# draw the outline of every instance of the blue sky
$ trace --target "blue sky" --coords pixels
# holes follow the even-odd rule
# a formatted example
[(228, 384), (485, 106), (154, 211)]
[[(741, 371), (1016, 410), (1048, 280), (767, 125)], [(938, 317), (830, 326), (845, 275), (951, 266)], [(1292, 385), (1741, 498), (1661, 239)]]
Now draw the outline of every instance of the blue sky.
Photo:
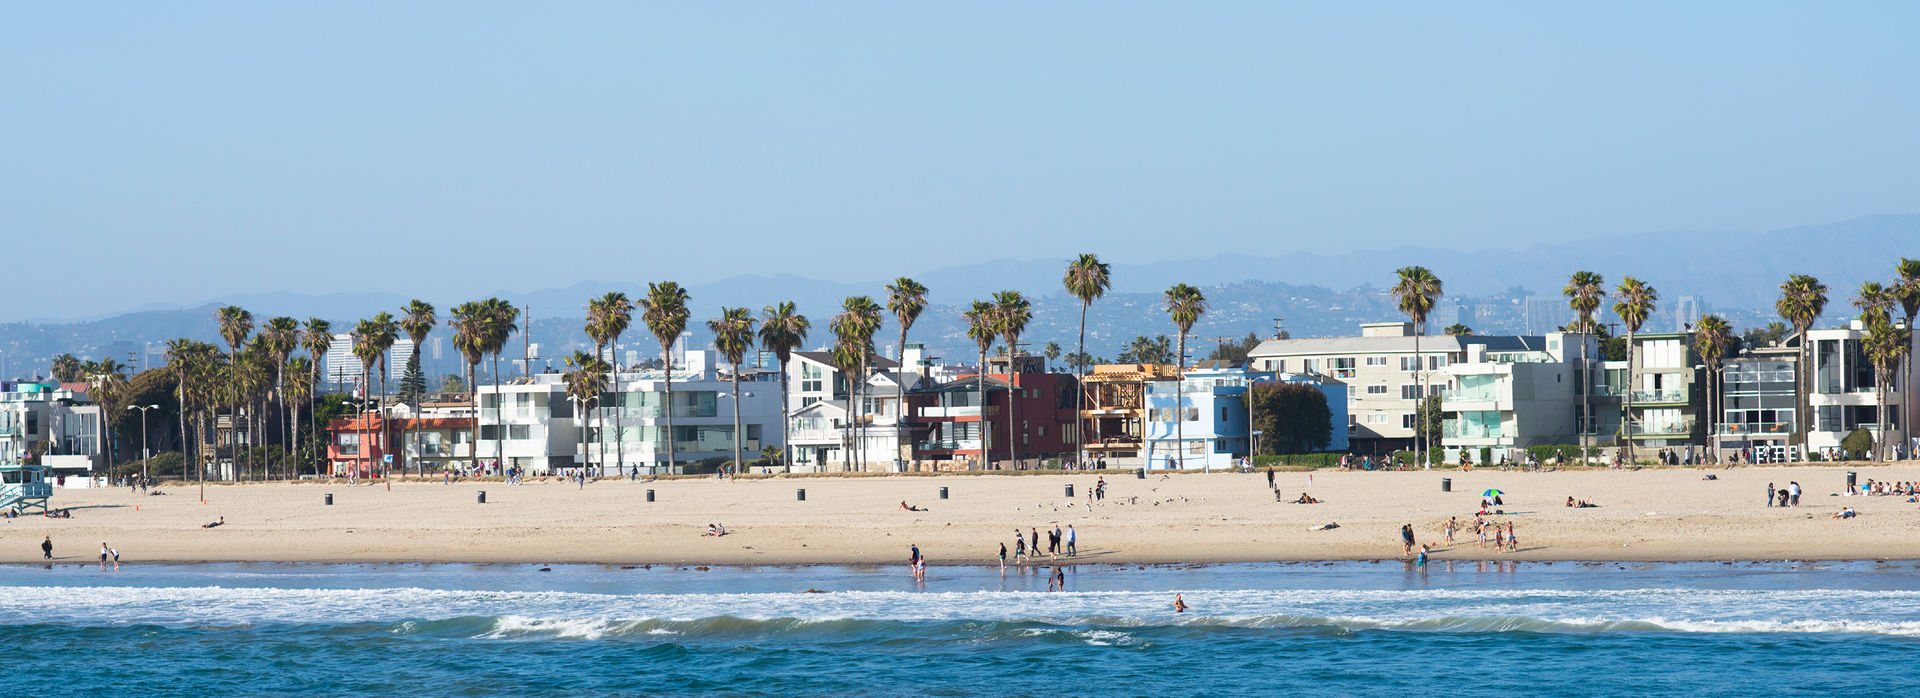
[[(739, 273), (786, 273), (856, 281), (996, 258), (1062, 258), (1091, 249), (1114, 261), (1384, 248), (1412, 244), (1471, 249), (1659, 230), (1758, 230), (1920, 209), (1920, 42), (1911, 41), (1920, 5), (1867, 3), (490, 3), (486, 2), (168, 3), (10, 3), (0, 9), (1, 124), (0, 221), (14, 262), (0, 319), (114, 312), (152, 302), (194, 303), (227, 293), (533, 290), (589, 280), (711, 280)], [(80, 276), (53, 293), (38, 268)]]

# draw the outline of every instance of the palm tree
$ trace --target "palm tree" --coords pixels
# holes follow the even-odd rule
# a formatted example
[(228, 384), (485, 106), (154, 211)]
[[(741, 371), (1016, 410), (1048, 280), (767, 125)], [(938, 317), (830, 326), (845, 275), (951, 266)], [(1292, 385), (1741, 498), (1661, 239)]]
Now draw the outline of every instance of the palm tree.
[(672, 349), (689, 320), (688, 293), (675, 282), (649, 283), (649, 292), (638, 302), (643, 309), (642, 319), (661, 347), (664, 370), (664, 403), (661, 408), (666, 420), (665, 442), (667, 449), (669, 473), (677, 468), (673, 422), (672, 377)]
[(1164, 299), (1166, 310), (1178, 329), (1176, 362), (1176, 402), (1174, 415), (1176, 430), (1176, 452), (1180, 454), (1180, 466), (1184, 468), (1186, 457), (1183, 430), (1186, 409), (1184, 403), (1184, 381), (1185, 343), (1192, 327), (1208, 309), (1206, 299), (1200, 290), (1184, 283), (1178, 283), (1166, 291)]
[[(410, 339), (411, 347), (408, 365), (413, 366), (419, 359), (422, 345), (438, 322), (435, 306), (419, 299), (413, 299), (405, 306), (401, 308), (402, 314), (398, 321), (398, 328)], [(407, 441), (407, 434), (403, 428), (401, 439), (403, 446)], [(409, 406), (417, 411), (419, 406), (415, 397), (416, 403)], [(424, 462), (419, 475), (424, 476)], [(404, 474), (406, 464), (402, 462), (402, 473)]]
[(262, 342), (257, 337), (237, 354), (228, 367), (234, 387), (234, 394), (231, 399), (238, 405), (245, 405), (247, 414), (244, 419), (240, 419), (240, 410), (235, 410), (236, 425), (246, 425), (248, 435), (245, 441), (247, 456), (247, 467), (244, 475), (249, 481), (256, 478), (257, 459), (261, 456), (255, 425), (259, 411), (256, 407), (256, 399), (262, 397), (271, 371)]
[[(1714, 423), (1719, 423), (1723, 416), (1715, 404), (1719, 399), (1720, 364), (1735, 341), (1731, 327), (1723, 317), (1716, 315), (1706, 315), (1701, 318), (1695, 328), (1695, 350), (1702, 358), (1707, 370), (1708, 384), (1708, 413)], [(1716, 454), (1718, 438), (1716, 436)]]
[(1018, 354), (1019, 339), (1032, 317), (1029, 301), (1018, 291), (1008, 290), (994, 293), (995, 319), (995, 329), (1003, 339), (1006, 347), (1009, 391), (1009, 408), (1007, 420), (1009, 431), (1008, 449), (1010, 457), (1016, 468), (1020, 467), (1020, 459), (1016, 449), (1025, 435), (1023, 430), (1019, 434), (1015, 433), (1018, 424), (1019, 398), (1023, 393), (1018, 381), (1019, 373), (1015, 360)]
[[(1423, 380), (1425, 368), (1424, 359), (1420, 346), (1420, 339), (1425, 333), (1425, 323), (1438, 298), (1443, 295), (1443, 282), (1424, 266), (1408, 266), (1396, 270), (1396, 283), (1390, 291), (1396, 299), (1398, 309), (1407, 315), (1414, 328), (1415, 380), (1422, 404), (1425, 402), (1426, 388)], [(1424, 421), (1416, 409), (1415, 432), (1414, 441), (1419, 461), (1423, 464), (1431, 460), (1422, 440)]]
[[(314, 393), (316, 397), (322, 390), (323, 382), (320, 375), (326, 356), (331, 349), (333, 338), (329, 321), (315, 317), (311, 317), (306, 321), (301, 341), (312, 360), (310, 379), (314, 385)], [(310, 430), (315, 444), (319, 443), (320, 433), (317, 421), (317, 412), (309, 404)], [(314, 466), (316, 478), (320, 473), (319, 466), (324, 452), (316, 446)]]
[[(624, 408), (624, 395), (619, 388), (619, 361), (617, 356), (607, 356), (607, 346), (617, 344), (619, 338), (630, 325), (633, 305), (627, 295), (621, 292), (609, 292), (601, 297), (589, 301), (585, 330), (595, 345), (595, 356), (600, 357), (611, 366), (614, 398), (613, 406), (620, 409), (615, 411), (615, 427), (613, 438), (616, 448), (616, 471), (624, 471), (624, 447), (620, 432), (621, 412)], [(599, 412), (603, 432), (599, 440), (601, 447), (601, 467), (604, 471), (606, 459), (605, 409)]]
[(868, 363), (873, 353), (872, 337), (881, 325), (881, 307), (868, 296), (854, 296), (844, 299), (842, 311), (831, 320), (830, 327), (838, 339), (838, 348), (849, 353), (855, 360), (851, 369), (842, 369), (847, 381), (849, 392), (848, 400), (853, 439), (853, 450), (864, 470), (866, 463), (863, 434), (865, 411), (861, 405), (868, 372)]
[(780, 367), (782, 426), (783, 431), (782, 462), (791, 473), (790, 421), (788, 410), (788, 370), (792, 352), (805, 344), (810, 323), (805, 316), (798, 313), (793, 302), (782, 302), (776, 305), (763, 308), (763, 315), (758, 335), (763, 349), (774, 352)]
[(64, 353), (52, 359), (51, 372), (55, 380), (61, 382), (78, 382), (82, 377), (82, 360), (70, 353)]
[(179, 338), (167, 341), (166, 350), (167, 369), (174, 372), (176, 381), (176, 396), (178, 411), (181, 452), (183, 457), (183, 479), (186, 474), (186, 468), (193, 466), (198, 460), (196, 452), (189, 449), (187, 415), (190, 408), (189, 383), (189, 373), (196, 358), (194, 354), (200, 343), (186, 338)]
[[(1920, 260), (1902, 258), (1896, 268), (1897, 280), (1891, 290), (1899, 302), (1905, 317), (1904, 327), (1909, 334), (1913, 332), (1916, 316), (1920, 314)], [(1900, 431), (1903, 444), (1908, 439), (1907, 420), (1900, 420)], [(1910, 339), (1908, 355), (1912, 355), (1914, 348)]]
[(1461, 336), (1472, 336), (1474, 333), (1472, 328), (1462, 323), (1455, 323), (1445, 328), (1443, 331), (1446, 335), (1458, 337)]
[(1880, 452), (1879, 459), (1886, 460), (1889, 456), (1887, 432), (1891, 430), (1892, 422), (1887, 416), (1887, 404), (1889, 396), (1896, 390), (1894, 383), (1899, 368), (1905, 361), (1911, 349), (1911, 334), (1894, 327), (1888, 314), (1883, 312), (1868, 319), (1867, 332), (1862, 348), (1873, 366), (1875, 374), (1877, 431), (1875, 442)]
[(124, 372), (125, 367), (109, 356), (96, 363), (83, 364), (93, 397), (102, 409), (101, 429), (105, 466), (110, 469), (114, 464), (114, 453), (110, 419), (130, 397), (131, 387)]
[[(497, 407), (496, 426), (503, 424), (504, 396), (499, 389), (500, 384), (498, 372), (499, 358), (512, 334), (517, 330), (518, 308), (507, 301), (494, 297), (480, 302), (484, 332), (481, 336), (484, 352), (492, 355), (492, 373), (496, 399), (499, 403)], [(499, 429), (495, 439), (495, 467), (502, 467), (503, 453), (504, 429)]]
[(926, 306), (927, 288), (909, 277), (900, 277), (886, 288), (888, 295), (887, 310), (893, 313), (899, 328), (899, 343), (897, 350), (898, 375), (896, 405), (895, 432), (899, 433), (901, 427), (905, 425), (906, 407), (904, 396), (907, 368), (904, 361), (904, 354), (908, 333)]
[(975, 341), (978, 348), (979, 372), (977, 383), (978, 428), (983, 467), (989, 470), (993, 469), (987, 406), (985, 389), (988, 378), (986, 355), (997, 337), (997, 309), (993, 304), (983, 301), (975, 300), (963, 316), (968, 323), (966, 335)]
[[(290, 317), (281, 316), (270, 319), (259, 333), (259, 337), (273, 362), (275, 371), (275, 390), (283, 417), (287, 417), (288, 409), (286, 394), (286, 370), (291, 353), (299, 346), (300, 326), (298, 321)], [(288, 449), (289, 440), (283, 438), (283, 463), (291, 463), (292, 451)], [(277, 424), (275, 428), (282, 427), (292, 429), (290, 422)]]
[[(235, 357), (252, 332), (254, 324), (252, 314), (241, 307), (229, 305), (218, 309), (216, 313), (219, 334), (229, 347), (228, 361), (230, 366), (236, 364)], [(238, 421), (238, 401), (231, 403), (230, 431)], [(237, 396), (237, 390), (230, 380), (228, 390), (229, 396)]]
[(461, 354), (466, 370), (466, 386), (469, 392), (470, 408), (474, 426), (469, 439), (469, 467), (477, 462), (477, 445), (479, 430), (478, 390), (475, 382), (477, 367), (483, 360), (486, 349), (486, 340), (492, 318), (484, 304), (479, 302), (466, 302), (453, 309), (449, 323), (454, 332), (453, 345)]
[[(374, 316), (373, 321), (377, 324), (378, 332), (375, 338), (379, 357), (379, 375), (381, 392), (376, 401), (379, 416), (380, 432), (378, 441), (384, 453), (391, 455), (392, 450), (389, 446), (388, 431), (389, 424), (388, 413), (389, 406), (387, 381), (390, 373), (388, 365), (390, 349), (396, 342), (400, 331), (398, 322), (390, 313), (382, 311)], [(387, 490), (391, 489), (390, 465), (383, 459), (383, 478), (386, 482)]]
[(580, 454), (581, 458), (581, 489), (589, 468), (588, 429), (590, 410), (597, 404), (607, 377), (608, 365), (596, 355), (592, 356), (577, 350), (564, 360), (570, 370), (562, 376), (568, 395), (578, 404), (581, 429)]
[[(366, 427), (370, 425), (365, 407), (370, 404), (377, 404), (371, 392), (371, 374), (381, 355), (380, 336), (383, 330), (381, 322), (376, 319), (364, 319), (359, 321), (354, 330), (349, 333), (352, 341), (351, 353), (362, 362), (363, 369), (360, 385), (361, 397), (359, 415), (362, 420), (361, 434), (366, 435)], [(371, 470), (371, 443), (360, 443), (358, 451), (367, 456), (367, 468)]]
[(1811, 275), (1793, 274), (1780, 286), (1781, 294), (1776, 303), (1776, 310), (1781, 317), (1791, 324), (1800, 339), (1799, 364), (1802, 379), (1796, 382), (1796, 414), (1801, 421), (1800, 442), (1804, 452), (1810, 432), (1810, 395), (1812, 391), (1813, 370), (1811, 347), (1806, 335), (1816, 320), (1824, 311), (1827, 301), (1827, 286)]
[(1078, 346), (1076, 356), (1083, 359), (1076, 362), (1075, 389), (1076, 394), (1074, 438), (1077, 463), (1084, 463), (1087, 459), (1081, 432), (1083, 425), (1081, 415), (1084, 411), (1084, 391), (1083, 386), (1085, 371), (1085, 335), (1086, 317), (1092, 302), (1102, 297), (1110, 287), (1110, 266), (1091, 253), (1084, 253), (1067, 266), (1063, 279), (1063, 285), (1066, 291), (1081, 302), (1082, 306), (1079, 322)]
[(1631, 276), (1625, 276), (1616, 290), (1616, 302), (1613, 307), (1614, 312), (1620, 317), (1627, 331), (1628, 370), (1625, 389), (1621, 393), (1624, 401), (1625, 429), (1628, 435), (1625, 444), (1627, 460), (1631, 464), (1634, 454), (1631, 426), (1633, 418), (1632, 408), (1635, 379), (1634, 369), (1635, 335), (1654, 311), (1658, 298), (1657, 289)]
[[(310, 379), (312, 362), (305, 357), (294, 357), (285, 364), (287, 380), (284, 382), (282, 400), (290, 407), (289, 420), (291, 427), (289, 453), (298, 454), (297, 429), (297, 419), (301, 404), (312, 399), (314, 386)], [(295, 473), (293, 460), (289, 458), (286, 471), (291, 478)]]
[(1576, 327), (1581, 337), (1580, 377), (1578, 385), (1581, 389), (1582, 403), (1580, 436), (1582, 448), (1582, 462), (1586, 462), (1591, 444), (1590, 431), (1597, 436), (1597, 422), (1592, 415), (1591, 400), (1593, 372), (1589, 363), (1588, 350), (1588, 338), (1594, 334), (1594, 313), (1601, 305), (1606, 294), (1603, 277), (1597, 273), (1589, 271), (1575, 271), (1562, 292), (1569, 300), (1569, 305), (1576, 313), (1578, 321)]
[(743, 433), (740, 418), (740, 375), (743, 371), (746, 352), (752, 348), (754, 337), (754, 320), (749, 309), (742, 307), (722, 307), (722, 317), (707, 321), (708, 327), (715, 335), (714, 346), (732, 366), (732, 380), (734, 431), (734, 465), (736, 474), (745, 469), (742, 454)]

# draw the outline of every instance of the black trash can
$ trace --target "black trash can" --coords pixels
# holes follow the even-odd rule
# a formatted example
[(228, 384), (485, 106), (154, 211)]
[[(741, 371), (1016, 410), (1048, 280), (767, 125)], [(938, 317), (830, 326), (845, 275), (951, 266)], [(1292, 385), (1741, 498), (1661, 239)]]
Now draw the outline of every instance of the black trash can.
[(1072, 484), (1066, 484), (1064, 490), (1065, 488), (1065, 497), (1070, 498), (1074, 497), (1074, 489)]
[(1139, 468), (1135, 470), (1136, 479), (1146, 479), (1146, 472), (1145, 468)]
[(486, 504), (486, 493), (483, 489), (477, 492), (477, 504)]
[(645, 500), (648, 502), (655, 502), (655, 491), (651, 489), (647, 489), (645, 495)]
[(324, 496), (324, 505), (329, 505), (329, 506), (334, 504), (334, 499), (332, 493), (325, 493)]
[(796, 490), (796, 497), (797, 501), (806, 501), (806, 490), (803, 488)]
[(939, 488), (939, 499), (945, 500), (949, 498), (949, 492), (948, 487), (943, 486)]
[(1443, 478), (1441, 482), (1441, 492), (1450, 492), (1452, 491), (1450, 478)]
[(1857, 489), (1857, 473), (1854, 471), (1846, 471), (1846, 481), (1847, 489), (1851, 492)]

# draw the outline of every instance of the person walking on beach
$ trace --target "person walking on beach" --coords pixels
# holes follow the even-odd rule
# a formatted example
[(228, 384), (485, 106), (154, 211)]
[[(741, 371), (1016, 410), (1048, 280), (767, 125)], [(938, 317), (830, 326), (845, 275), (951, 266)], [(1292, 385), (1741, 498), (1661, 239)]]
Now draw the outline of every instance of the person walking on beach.
[(923, 579), (924, 575), (924, 561), (920, 550), (916, 544), (910, 544), (910, 556), (909, 561), (911, 574), (917, 580)]
[(1072, 525), (1069, 525), (1066, 530), (1066, 550), (1068, 556), (1077, 556), (1077, 538), (1076, 533)]
[(1064, 541), (1063, 534), (1057, 522), (1052, 532), (1053, 548), (1057, 551), (1060, 549)]
[(1016, 530), (1014, 555), (1016, 564), (1024, 562), (1027, 555), (1027, 549), (1024, 535), (1021, 534)]
[(1795, 481), (1790, 481), (1789, 486), (1790, 498), (1790, 506), (1796, 508), (1798, 507), (1801, 494), (1801, 486)]
[(1407, 556), (1412, 556), (1415, 545), (1415, 535), (1410, 524), (1403, 524), (1401, 534), (1403, 541), (1403, 554)]
[(1506, 529), (1506, 542), (1510, 551), (1517, 551), (1517, 539), (1515, 535), (1513, 521), (1508, 521)]
[(1455, 531), (1457, 527), (1457, 517), (1450, 517), (1449, 521), (1444, 526), (1444, 533), (1447, 547), (1452, 547), (1455, 542)]
[(102, 570), (106, 569), (107, 560), (111, 552), (107, 544), (103, 542), (99, 553), (100, 567)]
[(1008, 552), (1004, 542), (1000, 543), (999, 557), (1000, 567), (1003, 573), (1007, 565), (1007, 558)]
[(1773, 506), (1773, 502), (1775, 498), (1775, 487), (1773, 483), (1769, 482), (1767, 486), (1767, 507), (1771, 508)]
[(1268, 486), (1270, 490), (1276, 488), (1275, 477), (1275, 471), (1271, 466), (1266, 473)]
[(50, 536), (47, 536), (40, 547), (43, 552), (43, 559), (49, 560), (53, 559), (52, 554), (53, 545), (51, 542)]

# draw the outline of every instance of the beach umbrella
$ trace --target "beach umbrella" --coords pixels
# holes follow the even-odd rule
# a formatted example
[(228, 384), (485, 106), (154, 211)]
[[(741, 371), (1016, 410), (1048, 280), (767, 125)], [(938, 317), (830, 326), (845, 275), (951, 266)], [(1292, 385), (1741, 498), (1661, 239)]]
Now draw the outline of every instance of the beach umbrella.
[(1497, 489), (1487, 489), (1482, 496), (1484, 497), (1503, 496), (1504, 492)]

